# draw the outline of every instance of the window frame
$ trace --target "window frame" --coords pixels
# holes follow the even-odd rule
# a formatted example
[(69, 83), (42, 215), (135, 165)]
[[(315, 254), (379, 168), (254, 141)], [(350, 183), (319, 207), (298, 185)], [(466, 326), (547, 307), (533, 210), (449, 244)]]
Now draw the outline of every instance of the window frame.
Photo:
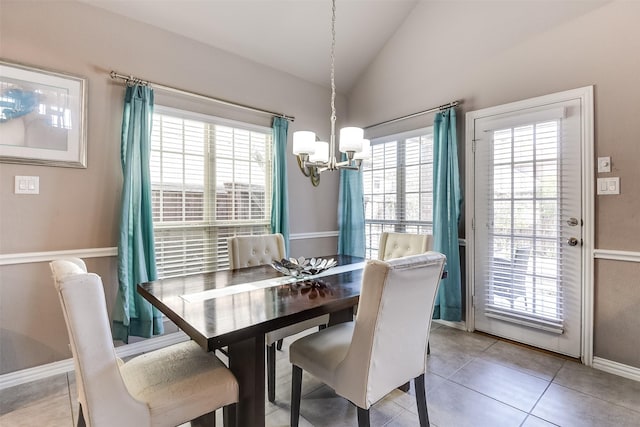
[[(273, 153), (273, 133), (272, 128), (264, 126), (227, 119), (216, 116), (160, 105), (155, 105), (151, 121), (155, 121), (155, 115), (161, 115), (203, 123), (205, 127), (205, 137), (203, 159), (204, 164), (202, 212), (202, 219), (189, 220), (183, 216), (181, 220), (173, 221), (162, 218), (157, 220), (155, 212), (156, 202), (154, 198), (153, 230), (155, 235), (177, 232), (174, 237), (186, 261), (190, 254), (188, 230), (192, 230), (203, 235), (202, 249), (199, 253), (202, 257), (202, 270), (194, 271), (187, 265), (180, 271), (170, 268), (170, 263), (166, 268), (162, 261), (165, 255), (159, 256), (163, 249), (156, 236), (155, 249), (159, 278), (205, 273), (228, 268), (228, 260), (225, 248), (220, 248), (220, 230), (229, 229), (229, 235), (265, 234), (270, 231), (272, 187)], [(237, 130), (260, 133), (265, 135), (264, 161), (265, 165), (264, 179), (264, 215), (254, 219), (218, 219), (218, 195), (216, 179), (216, 162), (218, 158), (215, 148), (215, 126), (222, 126)], [(184, 176), (180, 185), (183, 194), (182, 205), (183, 211), (186, 203), (184, 192), (186, 190)], [(152, 192), (168, 188), (152, 180)], [(154, 158), (153, 152), (161, 152), (165, 150), (154, 150), (152, 142), (151, 163)], [(184, 146), (180, 154), (185, 155)], [(152, 128), (152, 133), (158, 130)], [(232, 210), (232, 214), (238, 213)], [(181, 237), (180, 232), (184, 233)]]
[[(365, 255), (368, 259), (377, 257), (380, 234), (385, 231), (396, 232), (411, 232), (431, 234), (433, 227), (433, 218), (426, 220), (407, 220), (407, 182), (406, 145), (408, 139), (426, 137), (431, 139), (431, 144), (433, 148), (433, 126), (427, 126), (421, 128), (378, 137), (371, 140), (372, 154), (373, 159), (375, 146), (389, 143), (396, 142), (396, 149), (395, 168), (396, 172), (395, 205), (395, 213), (396, 219), (379, 219), (367, 218), (367, 196), (375, 193), (368, 193), (366, 188), (362, 188), (365, 199), (365, 234), (366, 238), (365, 249)], [(422, 182), (420, 182), (418, 193), (433, 193), (433, 149), (430, 162), (420, 162), (416, 165), (431, 164), (431, 179), (426, 190), (422, 189)], [(371, 161), (366, 161), (363, 168), (363, 175), (371, 170)], [(378, 226), (377, 234), (372, 231), (370, 226)], [(433, 195), (431, 201), (431, 210), (433, 213)], [(381, 194), (394, 194), (384, 192)], [(382, 169), (392, 169), (383, 167)], [(363, 184), (365, 180), (363, 176)]]

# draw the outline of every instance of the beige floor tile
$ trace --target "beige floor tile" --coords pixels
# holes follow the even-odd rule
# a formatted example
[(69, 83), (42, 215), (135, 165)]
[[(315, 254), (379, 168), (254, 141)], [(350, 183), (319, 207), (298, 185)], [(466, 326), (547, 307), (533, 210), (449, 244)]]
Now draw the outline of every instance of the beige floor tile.
[(8, 388), (0, 391), (0, 416), (35, 404), (40, 404), (50, 398), (63, 396), (69, 399), (69, 389), (67, 379), (67, 374), (60, 374), (51, 377)]
[(532, 412), (536, 417), (564, 427), (638, 427), (640, 423), (640, 413), (631, 410), (556, 384), (551, 384)]
[(526, 417), (526, 413), (476, 392), (453, 382), (448, 381), (429, 393), (427, 397), (430, 420), (439, 427), (519, 427)]
[(556, 426), (556, 425), (536, 417), (532, 415), (529, 415), (521, 427), (552, 427)]
[[(640, 413), (640, 382), (618, 376), (573, 362), (567, 362), (559, 372), (553, 382), (555, 383), (606, 401), (635, 411)], [(638, 424), (640, 427), (640, 419)]]
[(66, 374), (59, 374), (52, 377), (5, 389), (0, 392), (0, 426), (13, 426), (17, 427), (28, 426), (45, 426), (56, 427), (61, 426), (70, 427), (73, 422), (68, 383)]
[(551, 381), (565, 363), (565, 359), (518, 345), (502, 341), (497, 341), (483, 353), (479, 357), (531, 375), (547, 380)]
[(528, 413), (534, 406), (549, 385), (549, 381), (544, 380), (504, 366), (481, 359), (475, 359), (457, 372), (449, 379), (452, 381)]

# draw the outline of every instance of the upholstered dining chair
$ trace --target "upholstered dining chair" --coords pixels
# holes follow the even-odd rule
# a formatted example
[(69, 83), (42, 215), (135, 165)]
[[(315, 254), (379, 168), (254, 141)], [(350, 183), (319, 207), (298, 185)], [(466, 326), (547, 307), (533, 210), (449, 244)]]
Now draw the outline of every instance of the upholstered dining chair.
[(239, 392), (236, 378), (214, 354), (205, 351), (192, 341), (176, 344), (138, 356), (126, 362), (117, 358), (113, 344), (102, 281), (98, 275), (87, 272), (84, 262), (77, 258), (52, 261), (50, 265), (66, 323), (74, 361), (80, 406), (78, 426), (102, 427), (125, 426), (176, 426), (192, 420), (201, 423), (207, 422), (215, 425), (215, 410), (224, 407), (234, 411)]
[[(227, 239), (230, 270), (254, 266), (270, 264), (274, 261), (284, 259), (286, 255), (283, 235), (279, 233), (250, 236), (236, 236)], [(282, 340), (287, 337), (317, 326), (321, 328), (327, 326), (329, 315), (322, 316), (269, 332), (265, 335), (267, 367), (267, 395), (270, 402), (275, 402), (275, 381), (276, 349), (281, 350)]]
[(433, 242), (433, 236), (426, 234), (417, 234), (390, 232), (383, 232), (380, 237), (378, 255), (378, 260), (388, 260), (401, 257), (423, 253), (432, 250)]
[(424, 380), (426, 365), (426, 353), (433, 307), (445, 260), (445, 256), (435, 251), (386, 261), (368, 260), (364, 269), (358, 310), (355, 321), (339, 324), (296, 340), (289, 348), (290, 359), (292, 366), (291, 426), (297, 426), (299, 422), (302, 375), (304, 370), (334, 389), (336, 393), (357, 405), (358, 426), (369, 426), (369, 410), (372, 405), (394, 389), (410, 380), (414, 380), (420, 426), (429, 426)]
[[(383, 232), (380, 237), (378, 255), (378, 260), (388, 260), (406, 256), (420, 254), (432, 250), (433, 246), (433, 236), (429, 234), (417, 234), (393, 232)], [(400, 388), (405, 391), (409, 391), (409, 385), (407, 384)], [(430, 354), (430, 345), (428, 342), (427, 349), (427, 353)]]

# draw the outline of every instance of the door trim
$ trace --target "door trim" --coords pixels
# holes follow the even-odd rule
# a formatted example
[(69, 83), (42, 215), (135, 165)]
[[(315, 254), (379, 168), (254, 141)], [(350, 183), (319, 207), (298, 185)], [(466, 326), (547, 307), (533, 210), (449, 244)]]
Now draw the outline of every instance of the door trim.
[(582, 255), (583, 275), (581, 279), (582, 298), (581, 309), (581, 359), (584, 364), (590, 367), (593, 363), (594, 271), (594, 134), (593, 85), (575, 89), (468, 112), (465, 116), (465, 204), (466, 254), (466, 325), (468, 331), (475, 331), (474, 299), (475, 289), (474, 267), (475, 263), (475, 241), (474, 218), (475, 195), (470, 189), (474, 188), (475, 169), (474, 164), (474, 125), (476, 120), (543, 105), (579, 99), (581, 103), (581, 159), (582, 169), (581, 173), (583, 224), (583, 248)]

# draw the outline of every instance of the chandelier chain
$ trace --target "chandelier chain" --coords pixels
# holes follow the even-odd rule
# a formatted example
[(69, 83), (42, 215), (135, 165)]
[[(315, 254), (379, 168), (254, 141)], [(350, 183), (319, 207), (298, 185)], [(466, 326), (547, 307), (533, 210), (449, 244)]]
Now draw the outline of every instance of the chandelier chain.
[(334, 126), (336, 119), (335, 99), (336, 95), (335, 80), (335, 45), (336, 33), (335, 29), (336, 15), (336, 1), (332, 0), (332, 24), (331, 31), (332, 35), (331, 56), (331, 108), (332, 136), (334, 133)]

